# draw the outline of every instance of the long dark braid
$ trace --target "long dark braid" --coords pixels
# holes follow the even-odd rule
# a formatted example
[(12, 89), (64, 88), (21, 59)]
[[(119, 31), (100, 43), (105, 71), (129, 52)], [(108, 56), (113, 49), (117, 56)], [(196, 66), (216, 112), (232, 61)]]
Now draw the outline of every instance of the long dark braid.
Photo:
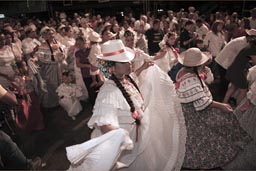
[(133, 113), (135, 110), (135, 108), (133, 102), (130, 97), (130, 96), (127, 92), (124, 87), (114, 74), (112, 74), (110, 78), (111, 79), (113, 80), (122, 93), (128, 103), (130, 107), (130, 111)]
[(199, 75), (198, 71), (198, 67), (196, 66), (197, 67), (193, 67), (194, 74), (195, 72), (197, 76), (200, 81), (202, 88), (204, 88), (204, 86), (202, 80)]
[(140, 93), (139, 87), (138, 86), (134, 80), (132, 79), (130, 75), (126, 75), (127, 79), (128, 77), (131, 82), (135, 87), (138, 91)]
[[(130, 95), (128, 93), (125, 89), (124, 87), (114, 74), (112, 74), (110, 78), (111, 79), (113, 80), (122, 93), (130, 107), (130, 109), (131, 113), (135, 112), (135, 108), (132, 100), (131, 99)], [(140, 120), (136, 118), (135, 121), (135, 122), (138, 126), (140, 124)], [(134, 80), (130, 79), (132, 80), (131, 82)], [(135, 82), (133, 83), (137, 84)], [(138, 85), (134, 86), (136, 87)]]
[(51, 61), (55, 61), (54, 54), (52, 53), (54, 53), (49, 41), (50, 40), (46, 40), (46, 42), (50, 50), (51, 54)]

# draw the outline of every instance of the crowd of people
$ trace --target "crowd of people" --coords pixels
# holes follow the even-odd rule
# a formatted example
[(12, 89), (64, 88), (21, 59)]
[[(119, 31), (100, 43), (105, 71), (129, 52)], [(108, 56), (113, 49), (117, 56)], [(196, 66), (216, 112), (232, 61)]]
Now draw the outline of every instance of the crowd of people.
[[(231, 14), (223, 12), (217, 12), (207, 16), (203, 15), (192, 6), (186, 10), (182, 9), (177, 12), (170, 10), (159, 16), (151, 13), (143, 14), (136, 20), (130, 12), (124, 16), (122, 22), (117, 21), (116, 16), (105, 16), (76, 13), (72, 16), (68, 16), (64, 11), (54, 18), (50, 18), (47, 22), (35, 17), (22, 22), (18, 19), (12, 18), (0, 20), (0, 92), (1, 107), (6, 103), (16, 105), (16, 114), (14, 120), (19, 129), (29, 132), (43, 130), (46, 126), (42, 110), (50, 110), (61, 105), (73, 121), (83, 108), (80, 102), (86, 100), (93, 106), (93, 114), (88, 123), (88, 127), (94, 129), (90, 140), (78, 145), (67, 147), (67, 157), (70, 162), (69, 170), (170, 170), (191, 169), (225, 169), (232, 170), (247, 169), (251, 170), (256, 169), (255, 161), (256, 157), (255, 129), (256, 81), (255, 67), (256, 63), (256, 8), (251, 9), (251, 16), (241, 18), (236, 11)], [(0, 136), (0, 150), (1, 157), (8, 157), (4, 148), (5, 141), (13, 143), (4, 132)], [(34, 163), (28, 161), (21, 152), (22, 159), (16, 158), (23, 164), (14, 166), (18, 169), (34, 168)], [(16, 94), (17, 99), (12, 96), (11, 92)]]

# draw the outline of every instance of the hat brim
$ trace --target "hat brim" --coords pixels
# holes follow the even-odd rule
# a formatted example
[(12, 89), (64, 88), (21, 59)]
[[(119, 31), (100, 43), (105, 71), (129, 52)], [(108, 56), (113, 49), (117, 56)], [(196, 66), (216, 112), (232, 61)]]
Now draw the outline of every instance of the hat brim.
[(202, 52), (202, 56), (201, 60), (193, 61), (185, 62), (185, 54), (186, 50), (185, 52), (181, 53), (178, 59), (179, 63), (180, 63), (185, 66), (190, 67), (194, 67), (199, 66), (205, 64), (210, 58), (211, 60), (211, 56), (210, 53), (206, 53)]
[(98, 55), (97, 58), (103, 60), (109, 61), (120, 62), (129, 62), (133, 60), (135, 56), (135, 54), (133, 50), (127, 47), (126, 47), (124, 52), (122, 53), (110, 56), (105, 56), (102, 54)]

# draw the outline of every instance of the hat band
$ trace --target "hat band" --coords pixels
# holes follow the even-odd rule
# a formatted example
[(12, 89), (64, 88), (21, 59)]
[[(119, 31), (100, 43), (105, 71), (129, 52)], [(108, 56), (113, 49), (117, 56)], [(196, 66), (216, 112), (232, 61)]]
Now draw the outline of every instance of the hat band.
[(106, 53), (103, 54), (103, 57), (106, 57), (115, 55), (120, 54), (125, 52), (125, 50), (123, 49), (119, 50), (114, 52)]

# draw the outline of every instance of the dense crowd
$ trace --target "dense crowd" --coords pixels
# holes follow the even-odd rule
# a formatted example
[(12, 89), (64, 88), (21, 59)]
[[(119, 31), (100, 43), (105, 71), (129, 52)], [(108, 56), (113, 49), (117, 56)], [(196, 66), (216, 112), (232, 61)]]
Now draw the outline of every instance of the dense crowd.
[[(150, 12), (143, 14), (137, 19), (133, 17), (132, 12), (124, 16), (122, 21), (118, 22), (115, 16), (106, 16), (76, 13), (71, 16), (62, 11), (54, 18), (44, 21), (35, 17), (24, 20), (10, 18), (0, 19), (0, 88), (1, 112), (6, 107), (5, 103), (16, 104), (15, 108), (16, 114), (13, 119), (18, 128), (24, 131), (31, 132), (45, 129), (44, 117), (42, 110), (49, 109), (59, 106), (63, 107), (73, 121), (83, 108), (80, 102), (86, 100), (94, 106), (92, 117), (88, 123), (89, 128), (95, 128), (92, 139), (78, 147), (67, 147), (67, 156), (71, 163), (69, 170), (108, 170), (112, 169), (149, 170), (178, 170), (182, 168), (197, 169), (211, 169), (215, 168), (230, 169), (256, 169), (255, 163), (256, 147), (254, 140), (256, 136), (255, 132), (256, 78), (256, 8), (251, 9), (250, 16), (241, 18), (236, 11), (231, 14), (224, 12), (213, 13), (209, 16), (202, 15), (192, 6), (186, 10), (182, 9), (177, 12), (170, 10), (160, 16), (156, 16)], [(14, 164), (10, 168), (15, 169), (34, 168), (42, 163), (28, 161), (23, 154), (19, 154), (22, 158), (13, 159)], [(10, 96), (5, 97), (7, 92), (16, 95), (17, 100), (10, 103)], [(1, 138), (8, 142), (13, 143), (3, 131)], [(213, 92), (207, 86), (216, 86), (217, 90)], [(115, 144), (108, 148), (104, 148), (106, 144)], [(12, 111), (14, 107), (9, 105), (7, 110)], [(134, 120), (135, 124), (128, 126), (126, 125)], [(2, 157), (7, 157), (4, 152), (0, 151)], [(102, 157), (109, 152), (114, 155)], [(1, 140), (0, 149), (5, 148)], [(12, 150), (18, 147), (12, 144)], [(87, 149), (84, 155), (82, 149)], [(153, 113), (159, 117), (154, 118)], [(217, 101), (213, 97), (218, 97)]]

